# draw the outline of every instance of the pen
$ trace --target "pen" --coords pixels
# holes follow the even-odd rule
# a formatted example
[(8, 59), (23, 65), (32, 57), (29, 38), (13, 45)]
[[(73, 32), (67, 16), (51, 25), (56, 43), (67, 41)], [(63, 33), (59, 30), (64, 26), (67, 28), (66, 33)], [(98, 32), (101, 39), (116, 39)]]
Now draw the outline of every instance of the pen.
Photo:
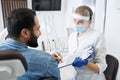
[(71, 65), (73, 64), (72, 63), (65, 65), (58, 68), (63, 68)]

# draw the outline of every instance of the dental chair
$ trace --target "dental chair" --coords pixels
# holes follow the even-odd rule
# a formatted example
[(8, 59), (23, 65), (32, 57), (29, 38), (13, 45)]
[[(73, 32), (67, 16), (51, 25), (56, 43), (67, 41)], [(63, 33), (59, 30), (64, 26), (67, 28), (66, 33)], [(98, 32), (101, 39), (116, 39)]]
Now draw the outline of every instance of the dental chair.
[(24, 75), (27, 70), (27, 64), (25, 59), (22, 55), (22, 53), (21, 55), (18, 51), (12, 50), (0, 50), (0, 80), (17, 80), (17, 77), (19, 77), (23, 75), (23, 73)]
[(107, 54), (106, 59), (107, 65), (108, 65), (105, 71), (104, 72), (106, 79), (107, 80), (116, 80), (116, 76), (118, 71), (119, 62), (117, 58), (109, 54)]
[(1, 31), (3, 32), (0, 32), (0, 43), (2, 43), (5, 39), (8, 34), (7, 29), (8, 28), (6, 28)]

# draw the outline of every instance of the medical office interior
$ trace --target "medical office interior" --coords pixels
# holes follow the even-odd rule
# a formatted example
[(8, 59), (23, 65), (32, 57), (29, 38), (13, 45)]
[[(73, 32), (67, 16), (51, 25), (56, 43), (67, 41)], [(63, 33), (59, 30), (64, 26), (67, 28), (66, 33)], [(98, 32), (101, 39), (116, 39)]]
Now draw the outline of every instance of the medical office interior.
[[(93, 18), (93, 22), (92, 27), (101, 32), (105, 35), (106, 42), (107, 54), (110, 54), (114, 56), (119, 60), (120, 56), (120, 36), (119, 38), (120, 30), (120, 7), (120, 0), (0, 0), (0, 44), (3, 40), (4, 42), (5, 37), (7, 34), (5, 27), (6, 27), (6, 23), (5, 18), (7, 15), (7, 8), (11, 5), (15, 5), (11, 7), (13, 7), (16, 5), (25, 7), (24, 6), (24, 4), (27, 4), (26, 7), (36, 10), (39, 21), (41, 28), (42, 34), (39, 38), (38, 40), (39, 46), (36, 48), (40, 50), (49, 51), (47, 52), (54, 50), (62, 52), (63, 55), (67, 53), (68, 49), (68, 43), (67, 45), (69, 35), (73, 32), (72, 27), (73, 27), (73, 23), (72, 14), (74, 10), (77, 6), (84, 5), (90, 6), (94, 13)], [(120, 80), (120, 70), (118, 67), (117, 77), (116, 75), (116, 80)], [(57, 8), (52, 8), (54, 9), (47, 8), (51, 5), (53, 5), (56, 4)], [(54, 1), (57, 3), (52, 4), (48, 3), (50, 1)], [(40, 8), (40, 4), (41, 5), (44, 7), (45, 7), (44, 10)], [(19, 3), (16, 1), (21, 1), (21, 3)], [(14, 3), (17, 2), (18, 4)], [(50, 5), (47, 7), (45, 6)], [(12, 2), (13, 1), (15, 2)], [(45, 5), (46, 4), (48, 5)]]

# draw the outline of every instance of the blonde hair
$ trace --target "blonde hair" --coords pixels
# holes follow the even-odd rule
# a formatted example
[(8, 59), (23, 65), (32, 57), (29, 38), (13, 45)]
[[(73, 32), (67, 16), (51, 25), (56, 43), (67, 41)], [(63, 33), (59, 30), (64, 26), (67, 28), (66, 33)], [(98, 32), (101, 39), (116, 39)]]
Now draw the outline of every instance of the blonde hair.
[(87, 6), (80, 6), (76, 8), (75, 11), (76, 14), (79, 14), (83, 16), (90, 17), (90, 21), (92, 18), (93, 13), (91, 9), (92, 8), (90, 8)]

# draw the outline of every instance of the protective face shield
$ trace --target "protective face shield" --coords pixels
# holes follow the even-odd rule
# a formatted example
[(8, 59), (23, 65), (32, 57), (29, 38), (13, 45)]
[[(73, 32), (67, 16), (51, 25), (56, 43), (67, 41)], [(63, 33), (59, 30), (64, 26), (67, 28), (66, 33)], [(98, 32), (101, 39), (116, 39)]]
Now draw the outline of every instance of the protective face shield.
[(89, 21), (90, 17), (84, 16), (82, 16), (78, 14), (73, 13), (73, 17), (74, 19), (78, 19), (82, 20)]
[(75, 19), (74, 30), (74, 31), (79, 32), (84, 32), (86, 30), (87, 26), (86, 24), (88, 24), (89, 20), (90, 17), (82, 16), (78, 14), (73, 14), (73, 18)]

